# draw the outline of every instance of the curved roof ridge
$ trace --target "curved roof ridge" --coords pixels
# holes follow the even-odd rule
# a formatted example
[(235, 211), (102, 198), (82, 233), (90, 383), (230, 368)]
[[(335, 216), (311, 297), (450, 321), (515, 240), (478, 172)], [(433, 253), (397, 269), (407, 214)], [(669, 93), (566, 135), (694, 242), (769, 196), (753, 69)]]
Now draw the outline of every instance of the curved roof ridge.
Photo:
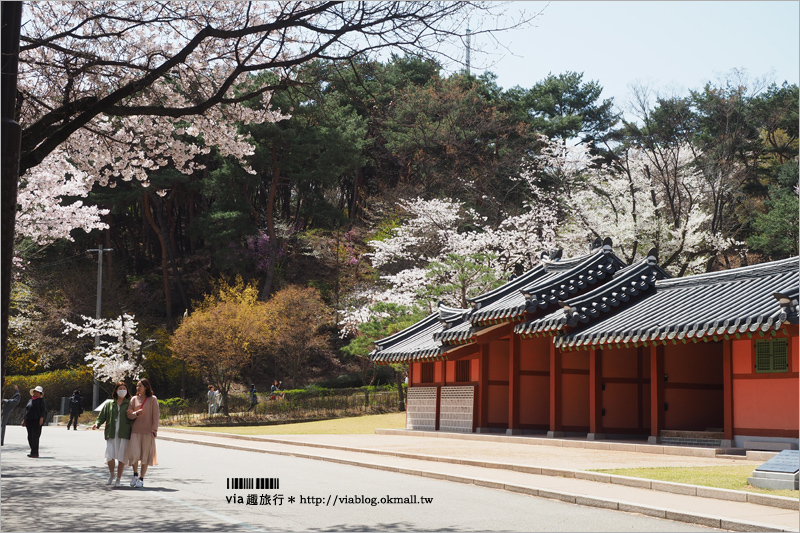
[[(603, 258), (608, 258), (612, 264), (604, 265), (599, 265), (599, 273), (601, 278), (608, 274), (613, 275), (617, 270), (626, 264), (611, 251), (601, 251), (601, 254), (593, 254), (580, 262), (576, 262), (573, 267), (567, 270), (553, 272), (554, 276), (542, 280), (536, 284), (532, 284), (519, 290), (527, 297), (531, 295), (531, 304), (534, 297), (543, 290), (557, 286), (559, 283), (576, 275), (575, 270), (588, 267), (597, 260)], [(553, 292), (554, 288), (549, 291)]]
[(439, 314), (438, 311), (433, 313), (416, 323), (390, 336), (374, 341), (374, 344), (378, 347), (378, 351), (385, 349), (406, 339), (428, 328), (434, 323), (439, 323)]
[(615, 272), (610, 281), (578, 297), (563, 302), (571, 307), (576, 307), (587, 302), (590, 302), (599, 296), (611, 293), (619, 289), (633, 278), (641, 276), (643, 272), (650, 272), (657, 276), (664, 276), (660, 279), (672, 278), (670, 274), (664, 270), (658, 265), (652, 262), (649, 256), (639, 261), (627, 266)]
[(656, 283), (659, 289), (665, 289), (675, 287), (682, 287), (694, 285), (720, 283), (743, 278), (750, 278), (782, 273), (792, 270), (797, 270), (800, 265), (800, 256), (794, 257), (773, 262), (763, 263), (721, 271), (699, 274), (666, 280), (662, 280)]
[(547, 273), (553, 273), (574, 268), (582, 264), (586, 261), (590, 261), (607, 253), (611, 253), (612, 247), (607, 245), (592, 249), (589, 253), (569, 258), (554, 260), (542, 260), (542, 265)]
[(468, 298), (468, 301), (473, 304), (484, 305), (488, 303), (492, 303), (495, 299), (499, 299), (516, 290), (533, 278), (546, 274), (543, 264), (540, 264), (519, 276), (512, 279), (500, 286), (472, 298)]
[(463, 320), (468, 314), (472, 312), (472, 309), (457, 308), (444, 305), (445, 304), (438, 304), (438, 310), (439, 320), (443, 322), (449, 323)]
[(621, 303), (629, 301), (631, 296), (635, 296), (648, 289), (661, 277), (669, 277), (669, 274), (656, 264), (654, 256), (647, 256), (641, 260), (613, 273), (611, 281), (599, 286), (580, 296), (564, 301), (558, 301), (562, 308), (546, 315), (516, 326), (514, 331), (520, 334), (533, 334), (543, 332), (557, 331), (567, 325), (574, 326), (581, 322), (585, 323), (596, 317), (600, 317), (619, 307)]

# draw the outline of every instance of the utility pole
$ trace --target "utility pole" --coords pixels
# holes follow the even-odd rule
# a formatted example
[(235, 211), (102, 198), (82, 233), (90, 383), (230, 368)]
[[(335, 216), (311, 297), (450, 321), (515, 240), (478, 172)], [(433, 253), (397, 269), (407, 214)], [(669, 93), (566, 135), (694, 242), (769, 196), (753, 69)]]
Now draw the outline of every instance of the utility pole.
[[(96, 311), (96, 317), (99, 321), (101, 317), (102, 299), (102, 274), (103, 252), (110, 252), (114, 249), (107, 249), (100, 248), (96, 249), (89, 249), (88, 252), (98, 252), (98, 267), (97, 288)], [(95, 375), (94, 377), (93, 382), (93, 390), (92, 409), (96, 408), (99, 403), (99, 383)], [(99, 348), (100, 340), (99, 334), (95, 336), (95, 349)]]
[(466, 30), (466, 72), (468, 75), (471, 74), (471, 59), (470, 54), (471, 56), (471, 29), (468, 27)]

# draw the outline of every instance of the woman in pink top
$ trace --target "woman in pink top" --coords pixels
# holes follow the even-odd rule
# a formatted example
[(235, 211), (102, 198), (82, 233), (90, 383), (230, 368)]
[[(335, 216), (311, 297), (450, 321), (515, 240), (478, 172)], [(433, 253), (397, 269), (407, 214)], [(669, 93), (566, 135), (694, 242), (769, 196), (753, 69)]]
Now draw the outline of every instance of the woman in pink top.
[[(131, 399), (127, 412), (127, 417), (133, 421), (130, 439), (127, 450), (127, 464), (133, 467), (133, 474), (130, 485), (137, 488), (143, 487), (144, 476), (149, 466), (158, 464), (157, 460), (155, 439), (156, 439), (159, 421), (159, 409), (157, 397), (153, 393), (151, 385), (147, 379), (141, 379), (136, 386), (136, 395)], [(138, 474), (138, 463), (141, 463), (141, 476)]]

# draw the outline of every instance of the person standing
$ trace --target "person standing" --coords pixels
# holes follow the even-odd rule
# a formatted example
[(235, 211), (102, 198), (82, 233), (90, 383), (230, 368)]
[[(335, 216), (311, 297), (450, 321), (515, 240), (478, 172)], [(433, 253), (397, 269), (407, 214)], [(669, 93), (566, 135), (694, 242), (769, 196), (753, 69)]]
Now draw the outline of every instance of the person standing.
[(34, 458), (39, 458), (39, 443), (43, 424), (47, 413), (47, 409), (45, 401), (43, 397), (43, 388), (38, 385), (30, 390), (31, 398), (26, 405), (26, 409), (22, 424), (26, 428), (28, 436), (28, 441), (32, 452), (27, 457)]
[[(126, 386), (123, 382), (119, 382), (115, 386), (111, 397), (112, 401), (106, 402), (103, 406), (92, 429), (94, 430), (106, 423), (104, 436), (106, 441), (106, 448), (105, 457), (109, 471), (109, 477), (106, 484), (119, 487), (126, 460), (126, 453), (131, 435), (132, 423), (128, 418), (126, 413), (130, 403), (130, 397)], [(116, 481), (114, 474), (115, 460), (117, 464)]]
[(82, 414), (83, 410), (82, 404), (83, 400), (79, 390), (76, 389), (70, 399), (69, 410), (70, 417), (67, 426), (67, 430), (69, 430), (71, 424), (75, 430), (77, 430), (77, 424), (79, 416)]
[(0, 446), (4, 445), (4, 437), (7, 423), (11, 413), (17, 406), (20, 402), (21, 398), (18, 385), (13, 385), (14, 392), (11, 398), (7, 399), (3, 399), (2, 410), (2, 429), (0, 435)]
[(247, 410), (248, 412), (255, 408), (258, 402), (256, 388), (254, 384), (251, 384), (250, 393), (250, 405), (248, 409)]
[(273, 384), (270, 389), (270, 399), (275, 400), (279, 397), (283, 399), (283, 394), (280, 389), (281, 382), (274, 380)]
[(208, 404), (208, 415), (210, 416), (215, 413), (216, 409), (216, 396), (215, 389), (214, 385), (209, 385), (208, 388), (207, 398)]
[[(157, 397), (153, 393), (150, 382), (146, 379), (141, 379), (136, 385), (136, 395), (131, 400), (126, 412), (128, 419), (133, 421), (130, 440), (127, 451), (127, 464), (133, 467), (133, 474), (130, 485), (136, 488), (143, 488), (144, 478), (149, 466), (157, 465), (156, 440), (159, 421), (159, 409)], [(141, 477), (139, 473), (139, 464), (141, 464)]]
[(215, 393), (215, 402), (214, 413), (218, 413), (222, 410), (223, 400), (222, 394), (220, 390), (216, 390)]

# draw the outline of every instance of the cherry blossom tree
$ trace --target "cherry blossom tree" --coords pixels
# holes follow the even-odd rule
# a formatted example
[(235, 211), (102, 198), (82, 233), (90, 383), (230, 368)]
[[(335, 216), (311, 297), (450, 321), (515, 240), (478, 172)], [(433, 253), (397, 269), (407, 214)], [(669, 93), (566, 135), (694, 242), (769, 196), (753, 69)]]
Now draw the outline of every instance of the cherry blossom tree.
[[(191, 136), (193, 128), (207, 137), (205, 144), (219, 146), (236, 156), (246, 149), (238, 135), (213, 127), (222, 117), (246, 123), (270, 118), (267, 108), (240, 105), (258, 99), (268, 104), (271, 91), (293, 84), (291, 69), (314, 59), (351, 59), (359, 55), (388, 47), (411, 53), (448, 55), (444, 44), (464, 36), (466, 16), (498, 15), (496, 7), (482, 2), (146, 2), (31, 2), (21, 34), (19, 88), (21, 104), (20, 123), (23, 128), (20, 174), (42, 162), (49, 153), (68, 141), (74, 150), (89, 151), (97, 158), (89, 162), (104, 181), (113, 176), (145, 178), (144, 173), (172, 158), (177, 168), (189, 170), (197, 145), (181, 140), (181, 117), (192, 117), (184, 129)], [(275, 82), (252, 74), (267, 70), (278, 74)], [(100, 142), (97, 146), (80, 146), (87, 137)], [(503, 25), (486, 30), (472, 30), (472, 34), (499, 31)], [(146, 131), (146, 138), (133, 138), (134, 131)]]
[(682, 144), (651, 151), (635, 147), (626, 148), (614, 166), (596, 165), (597, 161), (589, 155), (589, 147), (581, 145), (567, 147), (553, 143), (541, 153), (540, 171), (557, 173), (559, 182), (564, 185), (562, 199), (566, 220), (559, 227), (557, 240), (569, 255), (584, 253), (581, 244), (598, 237), (612, 237), (615, 250), (628, 264), (642, 257), (654, 246), (659, 252), (660, 264), (674, 275), (701, 272), (710, 255), (742, 245), (710, 231), (711, 213), (708, 208), (711, 192), (696, 165), (696, 154), (688, 145)]
[[(493, 229), (483, 217), (457, 200), (445, 199), (401, 201), (400, 206), (406, 213), (406, 220), (392, 230), (387, 238), (370, 241), (372, 266), (380, 273), (379, 283), (352, 294), (340, 320), (341, 334), (345, 336), (356, 333), (359, 324), (371, 320), (377, 303), (389, 303), (411, 308), (422, 305), (432, 312), (437, 299), (456, 307), (464, 306), (466, 298), (492, 288), (491, 278), (496, 281), (505, 278), (519, 268), (526, 270), (538, 263), (538, 251), (554, 246), (556, 220), (554, 202), (537, 187), (528, 170), (516, 178), (527, 183), (531, 194), (522, 214), (505, 217), (499, 226)], [(429, 291), (430, 283), (439, 283), (439, 290)], [(445, 280), (459, 280), (455, 284)]]
[[(112, 186), (118, 179), (147, 181), (148, 173), (168, 165), (188, 174), (200, 167), (195, 157), (215, 146), (222, 155), (243, 159), (253, 150), (247, 136), (241, 134), (235, 125), (279, 120), (285, 116), (268, 108), (272, 91), (294, 85), (293, 69), (314, 59), (350, 61), (361, 55), (391, 47), (401, 52), (447, 57), (447, 50), (463, 50), (446, 46), (466, 36), (466, 18), (490, 14), (490, 29), (472, 29), (472, 33), (495, 32), (529, 22), (530, 18), (498, 22), (498, 4), (487, 2), (189, 2), (151, 1), (143, 2), (26, 2), (18, 56), (17, 121), (21, 128), (21, 151), (17, 176), (23, 176), (59, 149), (89, 180)], [(2, 180), (4, 212), (13, 209), (17, 180)], [(3, 241), (14, 242), (14, 224), (3, 225)], [(4, 247), (2, 263), (10, 272), (11, 250)], [(3, 305), (3, 345), (5, 341), (8, 305)], [(272, 202), (277, 183), (273, 178), (270, 195)], [(258, 76), (266, 70), (275, 76)]]
[(66, 327), (63, 333), (67, 334), (73, 331), (77, 332), (77, 337), (100, 337), (99, 345), (85, 356), (85, 360), (92, 369), (97, 379), (113, 382), (118, 382), (128, 378), (138, 380), (140, 374), (144, 369), (140, 363), (144, 358), (141, 341), (136, 338), (138, 324), (134, 319), (134, 315), (125, 314), (113, 319), (95, 319), (82, 315), (83, 325), (75, 324), (65, 320), (62, 321)]
[(34, 247), (44, 247), (60, 239), (73, 240), (70, 234), (75, 228), (89, 232), (94, 229), (102, 229), (107, 226), (100, 218), (109, 211), (94, 206), (84, 205), (83, 200), (75, 200), (65, 205), (65, 198), (79, 198), (87, 196), (90, 188), (90, 183), (85, 174), (69, 163), (61, 151), (57, 150), (48, 156), (42, 163), (25, 174), (21, 179), (17, 201), (19, 205), (16, 217), (15, 245), (16, 253), (22, 255), (29, 255)]

